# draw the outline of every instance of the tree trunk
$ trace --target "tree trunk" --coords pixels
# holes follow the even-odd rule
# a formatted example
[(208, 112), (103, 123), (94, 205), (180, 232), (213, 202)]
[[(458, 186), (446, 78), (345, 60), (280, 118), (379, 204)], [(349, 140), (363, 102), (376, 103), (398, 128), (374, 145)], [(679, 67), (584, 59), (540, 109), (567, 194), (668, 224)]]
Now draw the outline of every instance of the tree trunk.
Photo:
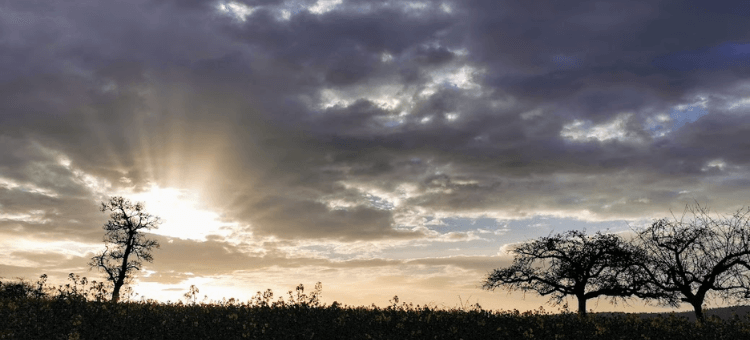
[(123, 260), (124, 260), (124, 264), (122, 268), (121, 269), (116, 281), (114, 283), (114, 287), (111, 301), (116, 304), (119, 300), (120, 290), (124, 283), (126, 272), (127, 266), (126, 268), (128, 255), (126, 252), (126, 255)]
[(128, 264), (128, 259), (133, 247), (132, 246), (133, 240), (135, 236), (134, 232), (129, 232), (128, 244), (124, 252), (123, 260), (117, 280), (114, 283), (114, 287), (111, 301), (116, 304), (119, 300), (120, 289), (124, 284), (125, 278), (127, 274)]
[(121, 285), (118, 285), (116, 281), (112, 294), (111, 302), (116, 303), (119, 301), (119, 293)]
[(696, 320), (701, 321), (705, 320), (704, 319), (704, 316), (702, 308), (702, 301), (699, 301), (695, 302), (691, 302), (692, 306), (693, 306), (696, 318)]
[(584, 296), (577, 296), (578, 300), (578, 314), (581, 316), (586, 316), (586, 301), (587, 301)]

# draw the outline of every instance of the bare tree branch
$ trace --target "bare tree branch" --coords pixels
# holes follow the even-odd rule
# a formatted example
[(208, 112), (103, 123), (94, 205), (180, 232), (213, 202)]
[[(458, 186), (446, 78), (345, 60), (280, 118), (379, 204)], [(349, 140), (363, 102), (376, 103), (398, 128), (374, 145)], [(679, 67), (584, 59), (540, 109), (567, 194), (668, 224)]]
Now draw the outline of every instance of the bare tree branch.
[[(649, 227), (637, 234), (638, 246), (646, 255), (638, 265), (641, 271), (649, 281), (637, 295), (647, 294), (651, 296), (662, 295), (657, 299), (661, 304), (677, 306), (683, 301), (693, 305), (697, 319), (703, 319), (702, 307), (706, 299), (711, 295), (718, 296), (725, 300), (734, 300), (750, 296), (750, 284), (748, 277), (750, 266), (750, 230), (749, 209), (742, 209), (729, 216), (710, 217), (708, 207), (703, 207), (697, 204), (687, 206), (681, 218), (672, 220), (665, 219), (657, 220)], [(693, 216), (692, 220), (684, 220), (688, 212)]]

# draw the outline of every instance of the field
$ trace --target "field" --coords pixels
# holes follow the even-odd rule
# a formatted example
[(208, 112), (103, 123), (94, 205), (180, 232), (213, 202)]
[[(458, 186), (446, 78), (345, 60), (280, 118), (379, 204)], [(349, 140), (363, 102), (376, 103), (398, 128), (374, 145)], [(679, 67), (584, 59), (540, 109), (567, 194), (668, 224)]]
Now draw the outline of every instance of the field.
[(24, 298), (0, 298), (0, 338), (7, 339), (464, 339), (731, 339), (750, 338), (750, 319), (737, 317), (726, 319), (711, 317), (701, 324), (675, 315), (665, 315), (643, 318), (634, 314), (602, 316), (596, 314), (583, 318), (571, 313), (549, 314), (542, 310), (522, 313), (515, 311), (489, 311), (478, 308), (448, 310), (404, 304), (391, 306), (386, 308), (312, 305), (304, 302), (263, 304), (253, 300), (243, 304), (227, 301), (204, 304), (167, 304), (151, 302), (126, 302), (117, 304), (66, 298)]
[(691, 321), (685, 314), (645, 315), (617, 313), (591, 314), (584, 318), (563, 309), (561, 313), (552, 314), (542, 309), (526, 312), (485, 310), (477, 305), (446, 309), (403, 303), (395, 295), (387, 308), (342, 305), (335, 302), (329, 306), (321, 303), (322, 286), (319, 282), (313, 291), (306, 294), (301, 284), (286, 297), (274, 300), (272, 291), (259, 292), (251, 300), (240, 302), (234, 299), (199, 303), (197, 297), (198, 289), (193, 286), (184, 296), (185, 300), (175, 303), (161, 303), (151, 300), (133, 302), (128, 294), (124, 302), (115, 303), (107, 302), (107, 285), (70, 274), (70, 283), (54, 287), (47, 286), (44, 274), (36, 284), (25, 282), (0, 282), (0, 339), (307, 339), (616, 339), (750, 339), (750, 315), (747, 308), (707, 310), (708, 318), (702, 322)]

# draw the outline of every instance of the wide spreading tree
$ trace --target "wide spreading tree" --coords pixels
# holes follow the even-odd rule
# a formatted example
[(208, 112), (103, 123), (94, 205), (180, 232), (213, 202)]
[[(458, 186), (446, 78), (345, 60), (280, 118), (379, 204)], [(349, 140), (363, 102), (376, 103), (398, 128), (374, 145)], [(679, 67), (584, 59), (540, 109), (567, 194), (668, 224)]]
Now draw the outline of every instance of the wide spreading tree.
[[(665, 305), (678, 306), (682, 301), (692, 305), (697, 319), (703, 319), (703, 306), (707, 298), (712, 295), (730, 302), (737, 302), (750, 296), (750, 208), (739, 210), (730, 215), (711, 217), (708, 209), (697, 204), (687, 206), (681, 218), (657, 220), (649, 227), (639, 232), (637, 238), (637, 245), (647, 256), (638, 262), (640, 268), (647, 278), (648, 284), (642, 287), (640, 295), (660, 296), (658, 300)], [(688, 213), (693, 217), (688, 220), (684, 219)]]
[(510, 290), (533, 291), (543, 296), (549, 295), (553, 303), (561, 303), (565, 297), (571, 295), (578, 299), (578, 313), (586, 316), (586, 301), (604, 296), (614, 300), (631, 296), (640, 291), (643, 283), (634, 263), (638, 257), (638, 250), (617, 235), (600, 233), (590, 236), (584, 232), (572, 230), (565, 233), (544, 237), (521, 244), (511, 250), (515, 256), (511, 267), (493, 270), (483, 283), (483, 289), (492, 290), (501, 287)]

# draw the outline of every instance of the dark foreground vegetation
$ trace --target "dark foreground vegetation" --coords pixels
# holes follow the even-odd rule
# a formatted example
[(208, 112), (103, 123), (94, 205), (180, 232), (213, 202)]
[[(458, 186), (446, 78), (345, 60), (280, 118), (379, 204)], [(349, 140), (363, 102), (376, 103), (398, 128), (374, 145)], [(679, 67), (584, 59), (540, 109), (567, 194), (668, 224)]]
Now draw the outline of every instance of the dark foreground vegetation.
[(117, 303), (95, 299), (100, 292), (95, 285), (81, 284), (81, 279), (71, 275), (72, 284), (43, 290), (43, 284), (13, 283), (0, 284), (0, 338), (5, 339), (330, 339), (611, 339), (750, 339), (750, 318), (736, 316), (725, 319), (713, 317), (697, 322), (673, 314), (645, 318), (635, 314), (589, 315), (585, 317), (569, 312), (551, 314), (541, 310), (530, 312), (484, 310), (477, 305), (466, 308), (445, 309), (401, 303), (394, 297), (389, 307), (354, 307), (335, 304), (326, 306), (320, 302), (320, 285), (311, 293), (305, 294), (303, 285), (298, 286), (296, 292), (289, 292), (288, 300), (280, 299), (274, 301), (272, 292), (259, 293), (251, 300), (241, 303), (234, 300), (226, 300), (207, 303), (195, 303), (195, 288), (186, 295), (186, 303), (157, 303), (153, 301), (121, 301)]
[(699, 324), (673, 315), (641, 319), (638, 315), (596, 316), (581, 317), (572, 313), (551, 315), (540, 311), (536, 312), (469, 310), (442, 310), (402, 305), (394, 308), (319, 306), (261, 306), (245, 304), (207, 304), (195, 305), (130, 302), (115, 304), (100, 302), (31, 299), (11, 300), (0, 300), (0, 338), (11, 339), (289, 339), (568, 339), (750, 339), (750, 319), (737, 317), (727, 320), (709, 317)]

